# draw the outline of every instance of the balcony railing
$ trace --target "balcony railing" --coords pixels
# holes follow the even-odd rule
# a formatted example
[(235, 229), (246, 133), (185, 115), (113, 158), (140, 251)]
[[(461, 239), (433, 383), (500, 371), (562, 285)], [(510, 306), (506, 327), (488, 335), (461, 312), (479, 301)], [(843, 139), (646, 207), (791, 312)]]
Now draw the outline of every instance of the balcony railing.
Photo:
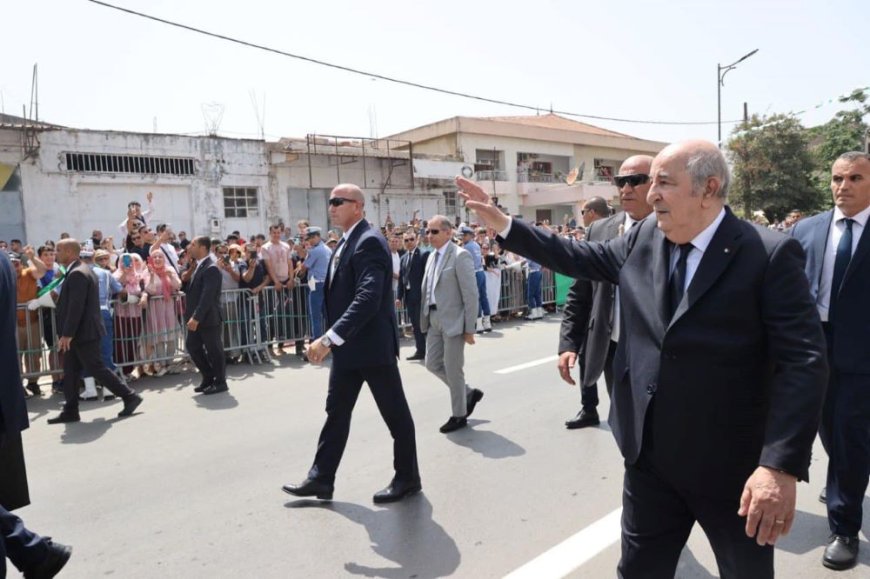
[(535, 172), (531, 172), (527, 173), (518, 173), (518, 182), (543, 183), (559, 183), (563, 182), (563, 178), (561, 174), (554, 174)]
[(477, 171), (475, 174), (475, 181), (508, 181), (507, 172), (499, 170), (485, 170), (481, 171)]

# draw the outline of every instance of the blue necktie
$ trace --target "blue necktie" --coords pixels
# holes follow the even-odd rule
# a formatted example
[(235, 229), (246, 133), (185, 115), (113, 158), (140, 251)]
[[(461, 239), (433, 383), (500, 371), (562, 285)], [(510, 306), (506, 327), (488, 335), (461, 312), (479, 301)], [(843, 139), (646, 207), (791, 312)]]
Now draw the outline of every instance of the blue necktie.
[(855, 220), (848, 218), (840, 220), (844, 222), (845, 228), (838, 244), (837, 248), (831, 287), (831, 294), (829, 304), (829, 320), (833, 315), (838, 296), (847, 268), (852, 256), (852, 247), (853, 243), (852, 226)]

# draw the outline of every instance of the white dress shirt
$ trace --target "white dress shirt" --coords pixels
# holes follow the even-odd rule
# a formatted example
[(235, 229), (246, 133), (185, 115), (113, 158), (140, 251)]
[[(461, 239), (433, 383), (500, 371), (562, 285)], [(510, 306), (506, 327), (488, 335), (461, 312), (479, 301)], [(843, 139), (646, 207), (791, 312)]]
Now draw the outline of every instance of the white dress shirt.
[[(611, 341), (618, 342), (620, 334), (620, 323), (619, 288), (617, 284), (615, 291), (613, 306), (612, 327)], [(622, 225), (622, 235), (627, 234), (632, 227), (638, 222), (631, 218), (629, 214), (626, 211), (624, 221)]]
[[(831, 288), (837, 249), (841, 238), (845, 230), (845, 224), (842, 220), (846, 218), (838, 206), (834, 210), (832, 223), (828, 234), (823, 263), (822, 273), (819, 282), (819, 288), (816, 305), (822, 321), (826, 323), (829, 319), (829, 307), (832, 288)], [(850, 218), (853, 220), (852, 229), (852, 254), (854, 255), (863, 232), (870, 216), (870, 206)]]
[[(723, 207), (712, 223), (694, 238), (690, 242), (693, 246), (687, 258), (686, 267), (686, 277), (684, 291), (689, 287), (704, 254), (720, 224), (726, 215), (726, 211)], [(669, 276), (672, 275), (676, 268), (679, 257), (679, 251), (671, 251), (669, 269)]]
[[(340, 248), (339, 245), (333, 255), (330, 276), (330, 284), (331, 284), (341, 256), (347, 245), (347, 241), (352, 233), (353, 231), (362, 220), (359, 220), (344, 232), (342, 238), (343, 244), (340, 239)], [(336, 346), (342, 346), (345, 340), (336, 333), (331, 328), (326, 331), (326, 335), (332, 342)]]
[(450, 243), (449, 241), (440, 248), (434, 251), (434, 255), (429, 259), (434, 260), (433, 266), (429, 271), (429, 275), (426, 281), (426, 290), (428, 298), (428, 303), (430, 306), (436, 304), (434, 289), (445, 259), (445, 254)]

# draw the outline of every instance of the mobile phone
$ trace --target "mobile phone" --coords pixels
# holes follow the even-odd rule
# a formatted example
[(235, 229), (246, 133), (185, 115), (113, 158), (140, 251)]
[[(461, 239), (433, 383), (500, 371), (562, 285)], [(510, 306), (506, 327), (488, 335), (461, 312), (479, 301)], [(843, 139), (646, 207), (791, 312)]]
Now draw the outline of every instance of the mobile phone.
[(221, 257), (224, 264), (228, 264), (230, 263), (230, 259), (228, 255), (225, 255)]
[(122, 262), (124, 267), (131, 267), (132, 265), (132, 259), (130, 255), (125, 254), (124, 256), (123, 254)]

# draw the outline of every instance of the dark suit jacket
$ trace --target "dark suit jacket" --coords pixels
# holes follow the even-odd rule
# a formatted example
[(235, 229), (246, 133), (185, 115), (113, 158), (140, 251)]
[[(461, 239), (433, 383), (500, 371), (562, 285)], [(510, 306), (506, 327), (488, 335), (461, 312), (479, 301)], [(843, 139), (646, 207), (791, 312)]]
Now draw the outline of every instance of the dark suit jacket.
[(827, 376), (823, 331), (803, 272), (804, 254), (797, 241), (741, 221), (728, 211), (714, 235), (685, 294), (672, 319), (668, 320), (669, 243), (657, 226), (654, 214), (634, 227), (629, 233), (605, 243), (568, 241), (515, 219), (503, 246), (565, 275), (620, 284), (621, 336), (615, 357), (610, 426), (628, 465), (636, 462), (643, 446), (661, 472), (670, 482), (716, 497), (736, 499), (748, 477), (759, 464), (782, 470), (806, 481), (812, 444), (817, 430)]
[[(590, 386), (596, 384), (603, 371), (609, 349), (613, 327), (613, 305), (615, 297), (615, 285), (607, 282), (590, 282), (586, 280), (576, 280), (569, 291), (566, 304), (566, 312), (563, 318), (563, 327), (566, 332), (576, 332), (580, 340), (576, 351), (580, 351), (579, 345), (583, 346), (583, 367), (582, 386)], [(618, 237), (620, 225), (624, 223), (625, 213), (619, 212), (613, 216), (591, 223), (585, 239), (598, 242)], [(582, 336), (578, 333), (582, 330), (577, 326), (583, 322)], [(568, 346), (570, 342), (565, 341), (564, 345)], [(560, 353), (564, 351), (561, 346), (560, 341)]]
[[(426, 263), (431, 252), (422, 252), (419, 247), (412, 252), (407, 252), (403, 255), (401, 260), (400, 275), (398, 286), (397, 299), (403, 300), (407, 303), (421, 303), (422, 299), (422, 286)], [(406, 289), (406, 285), (410, 285), (410, 289)]]
[[(837, 308), (829, 322), (835, 337), (836, 346), (832, 351), (831, 366), (840, 372), (870, 374), (870, 359), (868, 345), (870, 341), (870, 308), (867, 301), (870, 297), (870, 234), (865, 227), (839, 289)], [(799, 221), (790, 231), (790, 235), (800, 242), (807, 254), (806, 271), (812, 297), (817, 301), (830, 228), (833, 218), (833, 210)], [(833, 293), (838, 288), (831, 288)]]
[(98, 280), (90, 266), (79, 261), (74, 261), (69, 267), (61, 289), (56, 311), (57, 335), (61, 337), (73, 337), (73, 347), (76, 341), (81, 342), (98, 340), (106, 333), (100, 310)]
[(392, 259), (386, 240), (363, 219), (353, 230), (350, 236), (340, 249), (339, 263), (336, 267), (334, 277), (331, 273), (335, 252), (330, 260), (326, 284), (325, 314), (329, 328), (344, 340), (343, 344), (332, 349), (334, 367), (350, 369), (397, 363), (398, 351), (398, 328), (392, 292)]
[(222, 283), (222, 278), (219, 268), (212, 257), (208, 256), (195, 272), (187, 289), (184, 316), (185, 322), (192, 318), (196, 319), (199, 325), (204, 328), (219, 326), (222, 321), (222, 317), (220, 305), (220, 295)]
[(16, 304), (16, 280), (14, 270), (5, 252), (0, 251), (0, 377), (0, 458), (0, 504), (9, 510), (15, 509), (29, 504), (28, 488), (20, 433), (29, 427), (27, 410), (23, 392), (18, 358)]

